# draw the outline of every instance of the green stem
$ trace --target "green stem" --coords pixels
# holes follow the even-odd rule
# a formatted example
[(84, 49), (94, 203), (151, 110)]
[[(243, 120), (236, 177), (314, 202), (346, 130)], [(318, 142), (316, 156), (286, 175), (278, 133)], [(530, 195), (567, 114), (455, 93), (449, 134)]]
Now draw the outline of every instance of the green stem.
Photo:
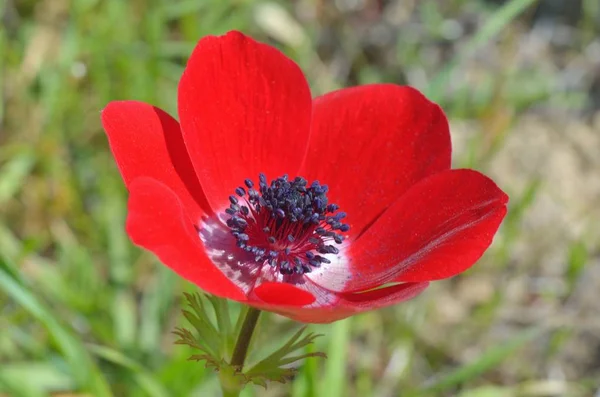
[(242, 390), (236, 389), (227, 389), (224, 387), (222, 387), (222, 396), (225, 397), (239, 397), (240, 391)]
[(238, 397), (245, 384), (240, 384), (240, 380), (234, 373), (242, 371), (249, 348), (250, 342), (260, 314), (260, 310), (249, 307), (246, 312), (237, 339), (230, 364), (234, 372), (222, 371), (218, 374), (221, 385), (223, 397)]
[(261, 311), (257, 309), (250, 307), (247, 312), (235, 345), (231, 361), (231, 365), (241, 371), (243, 367), (248, 351), (251, 339)]

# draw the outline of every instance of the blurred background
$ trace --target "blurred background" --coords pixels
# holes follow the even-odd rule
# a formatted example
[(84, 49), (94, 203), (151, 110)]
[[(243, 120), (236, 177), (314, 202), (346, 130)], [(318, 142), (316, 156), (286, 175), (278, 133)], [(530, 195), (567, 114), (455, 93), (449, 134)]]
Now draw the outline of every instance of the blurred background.
[[(509, 213), (491, 249), (473, 269), (454, 279), (437, 282), (415, 301), (310, 330), (324, 334), (313, 348), (327, 352), (329, 360), (307, 360), (292, 384), (246, 389), (244, 396), (416, 396), (503, 397), (600, 396), (600, 36), (600, 0), (302, 0), (281, 2), (256, 0), (0, 0), (0, 396), (219, 396), (217, 378), (201, 364), (185, 360), (194, 352), (174, 343), (173, 327), (182, 325), (182, 292), (195, 290), (130, 243), (123, 229), (127, 197), (99, 122), (100, 111), (110, 100), (135, 99), (150, 102), (176, 114), (176, 86), (188, 56), (199, 37), (237, 29), (277, 46), (303, 67), (315, 96), (343, 86), (380, 82), (414, 85), (443, 106), (451, 121), (455, 166), (476, 168), (492, 176), (511, 197)], [(257, 335), (257, 344), (268, 347), (273, 335), (287, 336), (297, 325), (272, 314), (264, 318)]]

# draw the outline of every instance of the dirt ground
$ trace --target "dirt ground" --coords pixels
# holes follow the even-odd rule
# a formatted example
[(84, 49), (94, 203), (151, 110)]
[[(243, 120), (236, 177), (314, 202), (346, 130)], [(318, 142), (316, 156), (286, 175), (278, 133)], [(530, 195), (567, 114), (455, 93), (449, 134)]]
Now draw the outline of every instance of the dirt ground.
[[(543, 325), (555, 330), (552, 337), (539, 339), (523, 353), (526, 372), (533, 371), (538, 379), (577, 381), (583, 378), (599, 379), (600, 375), (600, 306), (597, 293), (600, 289), (600, 229), (597, 224), (600, 217), (600, 144), (600, 113), (589, 122), (547, 114), (537, 114), (533, 112), (520, 117), (508, 131), (503, 145), (489, 162), (489, 171), (500, 186), (509, 186), (512, 198), (518, 200), (530, 187), (532, 183), (536, 184), (535, 193), (517, 225), (517, 235), (510, 251), (510, 265), (505, 268), (479, 269), (474, 276), (463, 278), (445, 291), (438, 307), (438, 320), (443, 324), (460, 324), (473, 312), (474, 308), (492, 300), (498, 288), (504, 291), (497, 317), (492, 323), (487, 344), (514, 328)], [(479, 125), (461, 122), (453, 125), (454, 148), (459, 156), (466, 152), (469, 140), (478, 133)], [(578, 253), (588, 251), (587, 262), (571, 281), (568, 276), (578, 260)], [(569, 335), (563, 346), (559, 340), (563, 331)], [(472, 351), (455, 352), (466, 360)], [(560, 387), (561, 383), (556, 382), (546, 386)], [(520, 372), (513, 367), (514, 375)], [(551, 347), (555, 343), (562, 346)]]

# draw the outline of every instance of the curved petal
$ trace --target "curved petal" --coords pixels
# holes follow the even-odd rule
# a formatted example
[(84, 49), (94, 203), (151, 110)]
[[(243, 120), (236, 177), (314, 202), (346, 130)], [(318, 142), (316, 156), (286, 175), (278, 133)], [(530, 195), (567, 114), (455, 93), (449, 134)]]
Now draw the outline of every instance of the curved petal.
[(264, 282), (253, 289), (253, 294), (263, 302), (270, 305), (283, 306), (303, 306), (312, 304), (315, 300), (314, 296), (305, 290), (298, 288), (291, 284), (274, 282)]
[(489, 246), (506, 212), (507, 195), (489, 178), (476, 171), (463, 169), (445, 171), (434, 175), (418, 183), (399, 199), (356, 241), (350, 245), (346, 254), (345, 268), (341, 266), (324, 271), (319, 279), (310, 278), (325, 288), (347, 291), (364, 290), (395, 281), (421, 282), (447, 278), (462, 272), (474, 264)]
[(204, 252), (204, 248), (192, 221), (189, 216), (184, 210), (176, 194), (163, 184), (153, 179), (142, 177), (132, 181), (129, 186), (130, 194), (126, 227), (127, 232), (134, 243), (151, 251), (166, 265), (182, 277), (195, 284), (205, 291), (214, 295), (240, 301), (246, 301), (245, 294), (236, 286), (219, 270), (213, 265)]
[(414, 298), (427, 288), (429, 283), (424, 282), (420, 283), (408, 283), (398, 284), (362, 293), (338, 294), (335, 303), (329, 306), (321, 307), (286, 307), (248, 303), (264, 310), (269, 310), (290, 318), (296, 321), (307, 323), (329, 323), (343, 319), (353, 315), (390, 306)]
[(263, 172), (270, 179), (286, 174), (296, 173), (304, 156), (308, 139), (311, 111), (311, 95), (305, 78), (298, 66), (279, 51), (236, 32), (231, 32), (224, 36), (203, 38), (192, 53), (179, 85), (179, 114), (185, 142), (204, 191), (213, 209), (217, 211), (226, 204), (228, 196), (248, 178), (256, 180), (259, 172)]
[(195, 219), (199, 220), (202, 213), (211, 213), (210, 208), (197, 178), (184, 144), (178, 122), (165, 112), (160, 109), (145, 103), (134, 101), (117, 101), (109, 103), (102, 113), (101, 119), (108, 138), (109, 144), (124, 181), (127, 186), (137, 177), (145, 176), (158, 180), (167, 186), (179, 197), (189, 214)]
[(451, 144), (447, 119), (439, 106), (431, 102), (416, 90), (410, 87), (387, 84), (379, 84), (342, 89), (315, 99), (314, 103), (309, 148), (300, 174), (309, 179), (318, 179), (321, 183), (328, 184), (330, 189), (329, 198), (338, 204), (348, 215), (346, 222), (350, 224), (350, 236), (357, 236), (390, 205), (416, 182), (430, 175), (450, 168)]

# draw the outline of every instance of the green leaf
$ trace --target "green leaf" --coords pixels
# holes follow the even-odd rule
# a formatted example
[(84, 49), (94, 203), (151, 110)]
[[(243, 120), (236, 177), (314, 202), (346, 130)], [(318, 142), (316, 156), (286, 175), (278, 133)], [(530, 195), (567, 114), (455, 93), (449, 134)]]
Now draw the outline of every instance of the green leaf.
[(310, 352), (295, 356), (290, 356), (291, 353), (300, 350), (313, 343), (315, 339), (321, 335), (313, 333), (309, 333), (303, 336), (302, 335), (305, 331), (307, 327), (303, 327), (295, 333), (285, 345), (278, 349), (270, 355), (256, 364), (244, 373), (252, 383), (266, 387), (267, 381), (274, 381), (284, 383), (290, 378), (297, 373), (297, 369), (290, 367), (284, 367), (306, 358), (313, 357), (321, 357), (326, 358), (326, 354), (319, 352)]
[[(293, 387), (292, 394), (293, 397), (315, 397), (320, 395), (317, 386), (317, 381), (320, 377), (320, 367), (316, 360), (307, 360), (299, 369), (298, 374), (294, 379), (292, 386)], [(316, 348), (314, 344), (310, 344), (305, 349), (306, 352), (314, 352)]]
[(196, 360), (194, 361), (207, 360), (207, 367), (215, 367), (217, 370), (219, 367), (218, 363), (221, 361), (221, 358), (216, 356), (212, 353), (209, 350), (202, 341), (200, 341), (188, 330), (184, 328), (177, 328), (173, 333), (180, 337), (174, 344), (184, 344), (201, 351), (205, 354), (199, 355), (194, 355), (189, 358), (189, 360)]
[[(206, 315), (205, 308), (199, 295), (185, 294), (187, 300), (195, 313), (184, 311), (185, 316), (197, 329), (199, 338), (185, 328), (178, 328), (174, 333), (181, 338), (175, 342), (179, 344), (186, 344), (202, 353), (190, 356), (189, 360), (205, 361), (205, 367), (219, 372), (219, 377), (222, 385), (229, 385), (235, 388), (241, 387), (249, 382), (266, 387), (269, 381), (274, 381), (284, 383), (297, 373), (297, 369), (289, 366), (301, 360), (311, 357), (326, 357), (325, 353), (315, 352), (306, 352), (305, 348), (312, 343), (319, 335), (312, 333), (304, 334), (306, 326), (296, 331), (285, 344), (249, 369), (245, 371), (226, 362), (223, 355), (214, 354), (209, 347), (207, 342), (201, 338), (203, 334), (215, 332), (217, 339), (220, 335), (222, 342), (229, 337), (223, 332), (218, 333)], [(222, 318), (218, 321), (220, 330), (226, 330), (231, 328), (231, 324), (228, 318), (228, 310), (223, 307), (218, 298), (208, 298), (218, 316), (227, 315), (227, 319)], [(247, 314), (247, 310), (241, 310), (235, 329), (237, 330), (235, 336), (239, 335), (242, 323)], [(298, 350), (302, 350), (301, 354), (291, 355)], [(210, 325), (205, 327), (205, 323)]]
[(193, 309), (193, 313), (183, 309), (183, 313), (186, 318), (195, 328), (199, 336), (198, 343), (204, 346), (208, 353), (209, 353), (215, 357), (223, 357), (221, 349), (224, 344), (221, 336), (211, 321), (206, 310), (200, 294), (191, 295), (193, 294), (184, 293), (189, 306)]
[(206, 297), (213, 307), (216, 316), (218, 332), (220, 336), (221, 342), (220, 351), (223, 356), (229, 357), (233, 348), (234, 340), (232, 333), (232, 328), (229, 307), (227, 300), (216, 297), (208, 294)]

